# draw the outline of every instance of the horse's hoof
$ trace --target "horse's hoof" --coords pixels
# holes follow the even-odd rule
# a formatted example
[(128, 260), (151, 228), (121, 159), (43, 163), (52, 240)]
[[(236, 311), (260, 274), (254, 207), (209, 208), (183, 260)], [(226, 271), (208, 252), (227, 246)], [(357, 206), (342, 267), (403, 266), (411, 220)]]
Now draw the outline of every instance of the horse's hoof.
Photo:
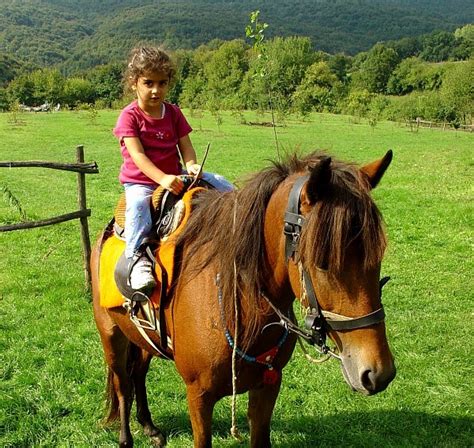
[(156, 427), (153, 425), (145, 425), (144, 428), (144, 434), (150, 437), (152, 442), (153, 446), (158, 447), (164, 447), (166, 444), (166, 438), (164, 434)]
[(151, 437), (151, 441), (154, 447), (160, 447), (158, 448), (165, 447), (166, 445), (166, 438), (163, 434), (159, 433), (160, 434), (153, 436), (149, 436)]

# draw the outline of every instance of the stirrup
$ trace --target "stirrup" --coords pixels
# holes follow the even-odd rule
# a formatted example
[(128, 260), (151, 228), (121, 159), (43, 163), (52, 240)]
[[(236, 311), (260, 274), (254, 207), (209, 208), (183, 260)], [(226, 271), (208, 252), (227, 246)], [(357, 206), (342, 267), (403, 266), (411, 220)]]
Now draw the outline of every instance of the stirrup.
[[(130, 320), (138, 327), (147, 330), (156, 331), (158, 330), (158, 326), (155, 309), (149, 297), (145, 294), (139, 291), (136, 291), (131, 298), (126, 298), (122, 306), (128, 311)], [(141, 312), (144, 318), (140, 318), (137, 313)]]

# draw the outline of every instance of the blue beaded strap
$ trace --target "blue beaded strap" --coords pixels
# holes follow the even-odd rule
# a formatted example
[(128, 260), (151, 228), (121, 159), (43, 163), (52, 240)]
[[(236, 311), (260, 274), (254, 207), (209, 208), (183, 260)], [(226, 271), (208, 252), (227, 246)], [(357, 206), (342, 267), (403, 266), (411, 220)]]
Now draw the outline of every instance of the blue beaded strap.
[[(272, 370), (273, 366), (271, 362), (262, 361), (258, 359), (261, 355), (258, 357), (249, 355), (243, 351), (238, 347), (236, 347), (235, 350), (238, 355), (247, 362), (263, 364), (270, 370)], [(220, 274), (218, 273), (216, 277), (216, 284), (218, 288), (218, 299), (220, 307), (223, 325), (225, 325), (225, 316), (222, 304), (222, 290), (219, 285), (220, 281)], [(285, 326), (285, 330), (275, 347), (267, 352), (274, 350), (278, 351), (287, 339), (289, 332)], [(225, 335), (229, 345), (234, 350), (234, 340), (227, 328), (225, 328)]]
[[(241, 350), (238, 346), (236, 349), (236, 352), (241, 358), (248, 362), (257, 363), (265, 365), (269, 369), (273, 369), (273, 365), (268, 362), (263, 362), (258, 360), (257, 357), (249, 355)], [(280, 338), (275, 348), (279, 349), (284, 343), (288, 336), (289, 332), (286, 328), (283, 334)], [(230, 347), (234, 350), (234, 341), (227, 328), (225, 331), (226, 338)]]

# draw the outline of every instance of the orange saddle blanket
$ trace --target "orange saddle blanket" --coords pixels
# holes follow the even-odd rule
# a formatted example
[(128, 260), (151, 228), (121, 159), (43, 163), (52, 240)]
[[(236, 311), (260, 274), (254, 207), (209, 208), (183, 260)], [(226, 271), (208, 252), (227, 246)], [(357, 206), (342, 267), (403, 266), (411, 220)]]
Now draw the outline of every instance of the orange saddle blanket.
[[(112, 235), (103, 242), (100, 257), (99, 273), (100, 293), (100, 306), (107, 308), (122, 306), (124, 299), (115, 282), (114, 273), (116, 265), (125, 248), (125, 241)], [(180, 223), (174, 232), (161, 242), (156, 254), (155, 255), (160, 261), (167, 274), (168, 285), (172, 284), (173, 280), (176, 240), (178, 236), (185, 227), (192, 210), (192, 200), (195, 195), (204, 190), (204, 188), (198, 187), (186, 192), (183, 196), (182, 200), (184, 204), (184, 216)], [(158, 284), (155, 288), (151, 297), (151, 301), (155, 307), (159, 306), (163, 272), (158, 262), (155, 267), (155, 273)]]

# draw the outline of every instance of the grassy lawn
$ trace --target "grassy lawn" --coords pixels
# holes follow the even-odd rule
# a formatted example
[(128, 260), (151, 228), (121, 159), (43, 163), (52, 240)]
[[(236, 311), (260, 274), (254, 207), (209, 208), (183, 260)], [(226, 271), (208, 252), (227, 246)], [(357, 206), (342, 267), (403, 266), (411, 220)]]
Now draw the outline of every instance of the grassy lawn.
[[(284, 372), (283, 385), (273, 418), (272, 437), (275, 447), (295, 447), (472, 447), (474, 438), (473, 323), (473, 227), (472, 186), (474, 135), (468, 133), (423, 129), (416, 133), (401, 125), (383, 122), (372, 128), (365, 123), (353, 124), (348, 117), (317, 114), (305, 122), (289, 116), (277, 132), (281, 153), (322, 149), (339, 158), (364, 163), (380, 157), (391, 148), (395, 159), (374, 195), (385, 219), (390, 243), (381, 274), (393, 277), (384, 290), (387, 330), (398, 371), (396, 379), (384, 393), (368, 398), (351, 393), (342, 378), (339, 366), (333, 361), (318, 366), (307, 363), (298, 348)], [(116, 447), (119, 433), (103, 426), (105, 367), (88, 296), (84, 289), (79, 224), (75, 221), (39, 229), (0, 233), (0, 447)], [(117, 179), (121, 159), (118, 145), (111, 133), (118, 112), (101, 110), (96, 117), (85, 111), (21, 115), (22, 125), (12, 125), (8, 114), (0, 114), (0, 160), (43, 160), (73, 162), (76, 144), (85, 145), (86, 161), (97, 161), (101, 174), (87, 176), (88, 205), (92, 210), (90, 224), (92, 240), (110, 219), (121, 187)], [(237, 117), (225, 112), (220, 127), (209, 114), (188, 114), (195, 146), (201, 155), (208, 142), (212, 142), (206, 170), (219, 172), (235, 182), (266, 165), (277, 156), (271, 127), (241, 125)], [(76, 210), (76, 174), (37, 168), (0, 168), (0, 225), (19, 222), (22, 210), (28, 220), (44, 219)], [(170, 362), (154, 360), (148, 379), (150, 405), (156, 422), (167, 434), (170, 448), (192, 446), (192, 438), (183, 383)], [(223, 399), (216, 408), (214, 416), (214, 445), (220, 447), (241, 447), (230, 435), (230, 399)], [(246, 398), (238, 397), (238, 423), (247, 446)], [(133, 418), (132, 430), (137, 448), (150, 445)], [(250, 112), (245, 115), (248, 121), (270, 120)]]

